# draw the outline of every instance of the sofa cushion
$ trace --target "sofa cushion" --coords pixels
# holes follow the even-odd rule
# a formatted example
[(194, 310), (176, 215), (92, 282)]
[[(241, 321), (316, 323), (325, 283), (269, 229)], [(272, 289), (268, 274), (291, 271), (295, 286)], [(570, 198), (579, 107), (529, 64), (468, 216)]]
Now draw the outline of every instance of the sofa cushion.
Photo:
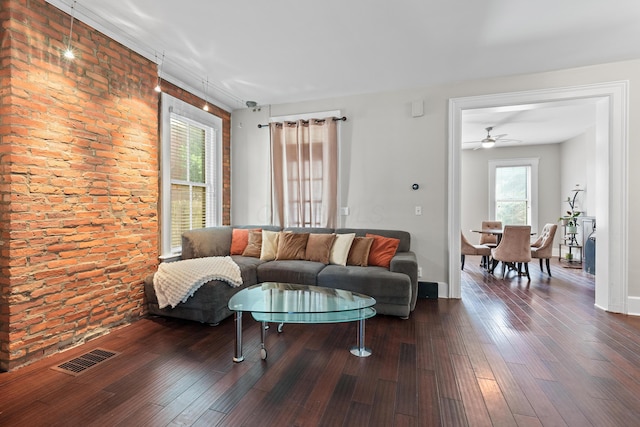
[(226, 256), (230, 255), (230, 251), (232, 236), (232, 227), (209, 227), (205, 228), (186, 231), (182, 234), (182, 259), (187, 259), (218, 256)]
[(395, 238), (381, 236), (367, 233), (366, 236), (373, 238), (373, 242), (369, 252), (368, 265), (389, 268), (391, 260), (396, 253), (400, 240)]
[(352, 244), (347, 260), (347, 265), (364, 266), (368, 266), (368, 260), (371, 247), (374, 239), (370, 237), (355, 237)]
[(260, 258), (261, 253), (262, 241), (262, 230), (250, 230), (248, 234), (248, 243), (245, 249), (242, 254), (243, 256), (248, 257)]
[(348, 290), (372, 296), (376, 299), (377, 303), (388, 304), (397, 304), (409, 306), (412, 295), (412, 286), (410, 278), (405, 274), (392, 272), (382, 267), (368, 266), (370, 267), (350, 266), (328, 265), (318, 274), (317, 281), (318, 286)]
[(305, 258), (307, 244), (309, 236), (309, 233), (304, 233), (282, 232), (278, 239), (278, 246), (275, 260), (304, 260)]
[(344, 234), (337, 235), (332, 247), (330, 254), (330, 263), (340, 265), (346, 265), (347, 260), (350, 248), (355, 237), (355, 233), (350, 233)]
[(243, 283), (240, 287), (233, 287), (224, 281), (213, 280), (205, 283), (190, 297), (183, 303), (179, 303), (175, 308), (167, 307), (160, 309), (153, 283), (153, 275), (147, 276), (144, 281), (144, 289), (150, 314), (160, 315), (214, 324), (219, 322), (232, 314), (227, 305), (228, 300), (236, 293), (246, 287), (257, 284), (257, 266), (263, 262), (256, 258), (237, 256), (232, 256), (233, 261), (239, 266)]
[(309, 285), (316, 285), (316, 278), (318, 274), (325, 266), (325, 264), (313, 261), (299, 260), (276, 260), (260, 264), (257, 268), (257, 274), (258, 282), (276, 282), (291, 283)]
[(254, 284), (258, 283), (257, 280), (257, 267), (263, 263), (259, 258), (242, 256), (238, 255), (230, 256), (233, 260), (239, 267), (241, 272), (241, 276), (243, 280), (243, 285), (246, 285), (247, 283)]
[(310, 233), (308, 240), (305, 255), (305, 260), (320, 262), (324, 264), (329, 264), (329, 260), (331, 249), (336, 238), (336, 234), (330, 234)]

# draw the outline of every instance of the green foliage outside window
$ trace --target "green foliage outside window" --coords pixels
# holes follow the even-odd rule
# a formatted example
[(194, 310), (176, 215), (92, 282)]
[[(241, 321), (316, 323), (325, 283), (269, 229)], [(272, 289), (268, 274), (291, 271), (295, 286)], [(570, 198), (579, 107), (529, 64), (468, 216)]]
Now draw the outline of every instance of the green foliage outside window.
[(495, 218), (504, 224), (515, 225), (525, 225), (529, 223), (529, 199), (529, 182), (528, 184), (529, 176), (528, 166), (496, 167), (496, 187), (495, 191), (496, 197), (496, 213)]

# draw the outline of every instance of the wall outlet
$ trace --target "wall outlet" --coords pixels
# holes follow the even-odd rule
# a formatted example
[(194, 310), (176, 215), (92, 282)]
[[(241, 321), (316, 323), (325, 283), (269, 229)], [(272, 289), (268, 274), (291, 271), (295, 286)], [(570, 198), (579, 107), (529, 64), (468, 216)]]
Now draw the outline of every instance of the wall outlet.
[(341, 207), (340, 210), (341, 215), (344, 216), (348, 216), (350, 214), (350, 210), (349, 207)]
[(422, 206), (415, 206), (415, 215), (420, 216), (418, 215), (422, 215)]
[(420, 267), (418, 267), (418, 278), (421, 278), (422, 276), (422, 268)]

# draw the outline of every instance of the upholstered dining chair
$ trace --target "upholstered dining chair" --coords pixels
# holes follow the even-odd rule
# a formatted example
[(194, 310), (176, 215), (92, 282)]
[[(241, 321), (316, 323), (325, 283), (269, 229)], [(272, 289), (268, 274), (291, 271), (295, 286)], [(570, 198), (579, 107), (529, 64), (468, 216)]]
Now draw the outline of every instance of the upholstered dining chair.
[(550, 258), (552, 257), (552, 253), (554, 238), (557, 228), (557, 224), (547, 223), (544, 227), (539, 237), (535, 242), (531, 244), (531, 257), (539, 259), (540, 266), (540, 270), (543, 271), (543, 258), (546, 262), (546, 266), (548, 275), (551, 276), (550, 267)]
[(493, 259), (491, 269), (492, 273), (499, 262), (502, 262), (502, 276), (505, 277), (507, 264), (512, 264), (517, 267), (518, 275), (520, 275), (522, 265), (524, 265), (527, 278), (530, 280), (528, 265), (531, 259), (531, 244), (530, 239), (531, 227), (527, 225), (506, 225), (504, 228), (502, 238), (499, 245), (491, 250), (491, 255)]
[[(492, 248), (496, 247), (498, 239), (496, 235), (490, 234), (482, 233), (480, 239), (480, 244), (488, 246)], [(482, 221), (482, 230), (495, 229), (499, 230), (503, 227), (501, 221)]]
[(472, 256), (473, 255), (478, 255), (482, 257), (481, 265), (488, 269), (489, 266), (489, 257), (491, 254), (491, 248), (485, 245), (475, 245), (470, 243), (461, 231), (461, 270), (464, 270), (465, 260), (466, 255)]

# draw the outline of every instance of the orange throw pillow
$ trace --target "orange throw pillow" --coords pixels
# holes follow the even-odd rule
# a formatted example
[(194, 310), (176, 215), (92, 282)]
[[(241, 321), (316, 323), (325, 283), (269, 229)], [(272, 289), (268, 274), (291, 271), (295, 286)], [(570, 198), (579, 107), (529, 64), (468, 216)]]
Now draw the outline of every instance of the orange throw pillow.
[(232, 255), (242, 255), (248, 243), (248, 239), (249, 229), (233, 229), (232, 234), (232, 239), (230, 253)]
[(379, 266), (389, 268), (391, 260), (395, 254), (401, 240), (394, 238), (390, 238), (367, 233), (365, 237), (371, 237), (374, 239), (369, 252), (368, 265), (371, 266)]
[[(230, 251), (230, 255), (242, 255), (246, 247), (247, 247), (249, 234), (250, 229), (244, 229), (234, 228), (232, 231), (232, 241)], [(261, 231), (261, 229), (254, 229), (253, 231)]]

